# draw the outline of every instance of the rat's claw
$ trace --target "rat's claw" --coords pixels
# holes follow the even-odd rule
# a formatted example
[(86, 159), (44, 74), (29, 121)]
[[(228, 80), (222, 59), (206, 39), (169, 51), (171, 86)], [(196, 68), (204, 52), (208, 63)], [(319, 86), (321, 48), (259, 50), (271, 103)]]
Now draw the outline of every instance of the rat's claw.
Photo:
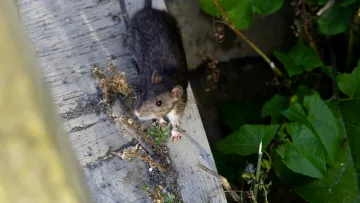
[(165, 128), (167, 125), (167, 123), (163, 118), (159, 120), (159, 124), (161, 129)]
[(176, 130), (172, 130), (171, 133), (171, 138), (170, 139), (174, 142), (175, 142), (181, 139), (182, 138), (182, 134), (178, 131)]

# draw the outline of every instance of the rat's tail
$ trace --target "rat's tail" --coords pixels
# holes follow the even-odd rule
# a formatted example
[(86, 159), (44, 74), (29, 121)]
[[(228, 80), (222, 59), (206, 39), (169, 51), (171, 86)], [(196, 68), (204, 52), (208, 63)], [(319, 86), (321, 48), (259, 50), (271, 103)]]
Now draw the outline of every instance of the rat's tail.
[(152, 8), (152, 0), (145, 0), (144, 8)]

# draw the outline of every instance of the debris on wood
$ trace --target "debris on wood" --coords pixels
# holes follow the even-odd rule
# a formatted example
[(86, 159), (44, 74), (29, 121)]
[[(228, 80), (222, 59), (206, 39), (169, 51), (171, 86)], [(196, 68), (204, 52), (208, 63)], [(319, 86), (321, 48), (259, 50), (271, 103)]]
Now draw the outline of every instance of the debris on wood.
[[(101, 91), (103, 102), (107, 103), (110, 108), (107, 113), (110, 119), (119, 125), (123, 131), (132, 136), (137, 142), (115, 151), (109, 150), (104, 157), (98, 159), (105, 161), (114, 157), (119, 157), (124, 160), (133, 161), (139, 159), (146, 163), (149, 167), (149, 176), (151, 181), (151, 185), (156, 186), (160, 186), (155, 190), (147, 190), (148, 192), (157, 190), (169, 192), (160, 192), (148, 193), (154, 203), (175, 203), (175, 201), (166, 201), (173, 196), (177, 200), (181, 200), (180, 190), (177, 181), (178, 174), (171, 164), (168, 148), (165, 144), (169, 137), (170, 130), (162, 130), (156, 127), (157, 124), (147, 122), (142, 123), (133, 116), (133, 112), (137, 96), (134, 88), (129, 85), (124, 72), (118, 73), (117, 67), (109, 61), (107, 69), (102, 68), (97, 66), (92, 69), (93, 74)], [(154, 195), (155, 193), (160, 195)]]

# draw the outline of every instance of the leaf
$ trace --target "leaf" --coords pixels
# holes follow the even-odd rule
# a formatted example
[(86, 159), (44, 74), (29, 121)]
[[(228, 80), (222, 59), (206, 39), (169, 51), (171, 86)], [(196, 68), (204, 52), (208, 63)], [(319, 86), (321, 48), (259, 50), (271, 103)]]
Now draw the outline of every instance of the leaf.
[[(207, 13), (211, 15), (213, 15), (217, 16), (221, 14), (221, 11), (216, 6), (213, 2), (212, 0), (200, 0), (200, 7)], [(238, 0), (217, 0), (218, 3), (222, 6), (224, 10), (228, 12), (229, 11), (233, 9), (240, 1)]]
[(289, 105), (288, 104), (286, 97), (282, 96), (283, 95), (276, 94), (276, 95), (272, 97), (269, 101), (266, 102), (261, 111), (261, 117), (264, 118), (268, 116), (271, 116), (271, 124), (279, 124), (280, 122), (280, 118), (281, 114), (280, 112), (288, 108)]
[[(233, 24), (237, 29), (246, 29), (250, 27), (252, 23), (253, 19), (253, 12), (251, 4), (246, 0), (218, 0), (218, 2), (223, 8), (226, 13), (227, 13)], [(203, 10), (207, 13), (211, 15), (218, 16), (222, 15), (221, 11), (216, 6), (212, 0), (200, 0), (200, 5)]]
[(298, 42), (290, 51), (287, 55), (278, 51), (275, 51), (274, 54), (280, 61), (284, 66), (288, 73), (290, 77), (295, 75), (299, 75), (302, 74), (303, 70), (307, 71), (311, 71), (316, 68), (325, 66), (321, 60), (318, 56), (315, 50), (314, 51), (311, 47), (307, 46), (300, 42)]
[[(354, 161), (351, 156), (350, 149), (348, 143), (344, 143), (344, 145), (340, 147), (339, 153), (336, 156), (335, 162), (333, 167), (327, 169), (327, 174), (326, 178), (322, 179), (311, 180), (304, 184), (295, 187), (296, 192), (304, 199), (309, 202), (344, 203), (348, 203), (358, 202), (360, 198), (359, 177), (357, 177), (354, 166)], [(330, 102), (329, 106), (336, 117), (338, 122), (336, 123), (340, 131), (341, 138), (344, 139), (346, 136), (344, 127), (342, 123), (341, 113), (343, 114), (347, 112), (340, 110), (338, 104), (335, 102)]]
[(334, 163), (337, 150), (339, 142), (339, 130), (336, 124), (337, 122), (334, 116), (328, 107), (325, 103), (320, 97), (320, 96), (317, 92), (309, 96), (305, 96), (303, 101), (307, 114), (299, 103), (296, 103), (290, 106), (290, 108), (281, 113), (291, 121), (299, 122), (305, 125), (316, 135), (320, 142), (323, 147), (325, 154), (326, 159), (328, 164), (332, 165)]
[(340, 6), (344, 6), (345, 7), (355, 3), (357, 0), (343, 0), (340, 4)]
[(267, 1), (261, 0), (249, 0), (249, 1), (252, 5), (253, 6), (253, 10), (257, 13), (261, 15), (268, 15), (273, 13), (277, 11), (281, 8), (283, 4), (283, 0), (265, 0)]
[(317, 22), (319, 26), (320, 33), (324, 34), (325, 35), (334, 35), (339, 34), (344, 32), (348, 29), (350, 17), (357, 7), (355, 6), (340, 6), (339, 3), (335, 3), (335, 4), (323, 14), (320, 16)]
[(308, 96), (313, 94), (315, 91), (311, 89), (304, 85), (301, 85), (297, 87), (296, 92), (296, 96), (298, 97), (298, 101), (299, 103), (303, 103), (303, 100), (306, 95), (308, 95)]
[(357, 100), (353, 100), (342, 102), (340, 104), (340, 109), (342, 114), (343, 122), (345, 126), (347, 135), (347, 139), (343, 140), (342, 140), (341, 144), (344, 145), (349, 145), (351, 150), (355, 168), (357, 172), (358, 180), (360, 180), (360, 149), (359, 145), (360, 141), (360, 116), (359, 118), (360, 112), (360, 100), (355, 99)]
[(337, 77), (337, 83), (340, 90), (340, 91), (351, 98), (359, 98), (360, 96), (360, 61), (359, 59), (357, 67), (354, 69), (352, 73), (339, 73)]
[[(259, 14), (264, 15), (268, 15), (275, 12), (281, 8), (283, 4), (283, 0), (270, 0), (266, 1), (258, 0), (217, 0), (219, 4), (223, 7), (224, 11), (226, 12), (234, 25), (238, 29), (245, 29), (249, 28), (252, 24), (253, 20), (253, 12), (257, 12)], [(207, 13), (211, 15), (217, 16), (222, 15), (220, 10), (215, 5), (212, 0), (200, 0), (200, 5), (203, 10)]]
[(226, 137), (226, 138), (218, 143), (218, 149), (225, 154), (232, 153), (242, 155), (248, 155), (253, 154), (258, 152), (261, 140), (264, 148), (268, 145), (279, 127), (279, 125), (252, 125), (244, 124), (240, 129)]
[(249, 1), (242, 0), (238, 0), (238, 2), (236, 6), (231, 10), (227, 12), (227, 13), (229, 17), (232, 21), (233, 25), (238, 29), (243, 30), (241, 29), (246, 29), (250, 27), (253, 21), (253, 11), (251, 6), (252, 5), (247, 2)]
[(329, 0), (318, 0), (318, 5), (325, 5), (328, 1)]
[(324, 74), (332, 79), (334, 79), (332, 68), (331, 66), (323, 66), (322, 69), (322, 71)]
[(299, 42), (290, 52), (289, 55), (293, 60), (296, 65), (300, 66), (303, 70), (310, 71), (318, 67), (322, 67), (323, 66), (323, 62), (321, 60), (318, 56), (315, 50), (310, 47), (303, 44), (304, 43)]
[(291, 77), (295, 75), (299, 75), (303, 73), (303, 69), (302, 71), (301, 67), (297, 66), (293, 60), (292, 59), (292, 58), (285, 54), (281, 52), (275, 50), (274, 52), (274, 56), (283, 64), (290, 78)]
[(290, 135), (292, 142), (281, 146), (275, 151), (281, 156), (282, 160), (287, 167), (296, 173), (300, 173), (304, 175), (316, 178), (324, 178), (326, 174), (326, 165), (324, 157), (321, 149), (321, 145), (316, 137), (311, 130), (304, 125), (297, 123), (289, 123), (287, 126), (287, 130)]
[(295, 173), (286, 166), (282, 160), (281, 156), (277, 153), (276, 152), (273, 156), (273, 162), (272, 167), (274, 172), (279, 178), (281, 182), (285, 185), (289, 187), (293, 187), (297, 184), (299, 184), (300, 180), (302, 180), (304, 179), (302, 175), (297, 173)]
[(290, 108), (282, 112), (281, 113), (287, 118), (292, 121), (295, 121), (305, 123), (307, 122), (306, 117), (306, 113), (301, 105), (302, 104), (296, 103), (290, 105)]

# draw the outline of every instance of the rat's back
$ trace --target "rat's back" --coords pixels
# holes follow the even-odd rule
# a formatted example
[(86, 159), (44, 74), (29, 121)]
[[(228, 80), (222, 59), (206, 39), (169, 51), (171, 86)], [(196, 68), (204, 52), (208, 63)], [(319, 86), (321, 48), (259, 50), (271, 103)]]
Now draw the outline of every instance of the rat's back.
[(147, 77), (151, 75), (154, 70), (158, 71), (161, 75), (165, 75), (171, 77), (176, 77), (185, 73), (187, 69), (185, 53), (183, 48), (181, 34), (176, 20), (167, 12), (151, 8), (151, 0), (150, 5), (139, 11), (133, 16), (129, 24), (128, 30), (126, 35), (125, 44), (137, 63), (139, 74), (143, 77)]

